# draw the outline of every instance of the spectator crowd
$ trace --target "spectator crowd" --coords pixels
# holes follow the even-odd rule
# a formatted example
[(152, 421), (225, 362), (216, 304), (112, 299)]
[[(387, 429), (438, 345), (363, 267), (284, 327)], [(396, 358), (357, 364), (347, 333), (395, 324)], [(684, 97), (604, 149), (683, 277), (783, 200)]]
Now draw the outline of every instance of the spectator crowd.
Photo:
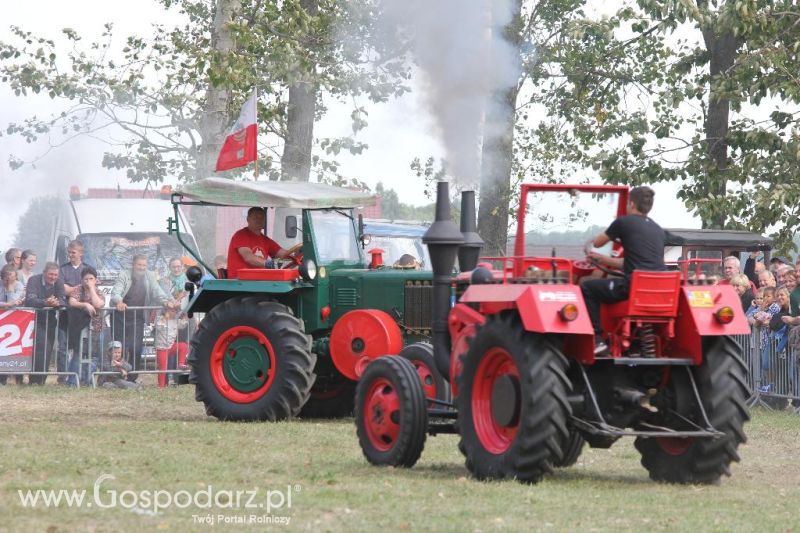
[(789, 349), (800, 354), (800, 321), (800, 288), (797, 277), (800, 270), (800, 255), (794, 265), (786, 257), (773, 257), (768, 266), (760, 260), (757, 253), (751, 253), (742, 270), (739, 258), (732, 256), (725, 258), (723, 264), (724, 277), (717, 283), (731, 285), (740, 297), (742, 308), (749, 323), (753, 329), (761, 361), (761, 392), (770, 392), (775, 377), (771, 365), (770, 354), (783, 354)]
[[(110, 292), (108, 306), (98, 287), (98, 274), (93, 266), (84, 262), (84, 248), (80, 240), (72, 240), (67, 247), (68, 261), (61, 265), (54, 262), (45, 262), (41, 274), (34, 274), (38, 255), (32, 250), (9, 249), (5, 254), (6, 263), (0, 271), (0, 311), (20, 307), (34, 310), (33, 361), (28, 384), (45, 384), (54, 357), (57, 383), (68, 386), (76, 386), (79, 378), (82, 385), (90, 384), (93, 373), (98, 373), (98, 384), (104, 387), (132, 389), (139, 387), (137, 371), (145, 368), (143, 357), (145, 324), (152, 324), (158, 375), (158, 386), (165, 387), (170, 377), (174, 382), (178, 377), (167, 374), (167, 370), (185, 370), (189, 335), (196, 324), (181, 311), (181, 304), (185, 299), (185, 266), (191, 262), (186, 258), (170, 258), (169, 274), (159, 279), (156, 273), (148, 269), (149, 258), (144, 255), (134, 255), (130, 269), (119, 273)], [(0, 373), (0, 386), (11, 376), (19, 383), (24, 383), (24, 374)]]

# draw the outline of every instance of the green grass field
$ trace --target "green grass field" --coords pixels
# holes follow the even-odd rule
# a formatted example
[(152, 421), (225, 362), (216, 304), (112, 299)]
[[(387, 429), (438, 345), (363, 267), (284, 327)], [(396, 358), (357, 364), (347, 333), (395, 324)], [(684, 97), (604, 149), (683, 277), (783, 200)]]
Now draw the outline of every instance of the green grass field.
[[(740, 449), (742, 460), (720, 486), (672, 486), (650, 482), (630, 439), (621, 441), (609, 450), (586, 450), (577, 464), (532, 487), (513, 482), (480, 483), (469, 478), (454, 436), (429, 437), (421, 461), (411, 470), (371, 468), (361, 456), (352, 421), (299, 421), (271, 424), (221, 423), (205, 416), (202, 406), (193, 400), (193, 387), (141, 391), (71, 390), (53, 386), (35, 388), (12, 386), (0, 387), (2, 442), (0, 461), (0, 530), (41, 531), (197, 530), (265, 528), (263, 524), (248, 525), (217, 523), (218, 515), (261, 519), (266, 513), (264, 508), (245, 508), (249, 494), (241, 494), (239, 509), (230, 508), (235, 491), (257, 491), (252, 504), (270, 499), (276, 507), (282, 496), (285, 504), (269, 514), (290, 517), (289, 529), (314, 531), (421, 530), (485, 531), (498, 529), (552, 531), (664, 530), (675, 531), (800, 531), (800, 416), (757, 410), (747, 428), (749, 442)], [(39, 489), (87, 490), (84, 506), (23, 507), (18, 492)], [(187, 496), (176, 493), (187, 490), (189, 498), (210, 485), (220, 507), (205, 508), (173, 506), (153, 512), (139, 492), (169, 491), (183, 506)], [(93, 498), (93, 486), (104, 473), (115, 476), (99, 482), (99, 504), (108, 506), (116, 492), (118, 506), (100, 509)], [(213, 527), (198, 521), (210, 513), (215, 521)], [(291, 492), (291, 509), (285, 498)]]

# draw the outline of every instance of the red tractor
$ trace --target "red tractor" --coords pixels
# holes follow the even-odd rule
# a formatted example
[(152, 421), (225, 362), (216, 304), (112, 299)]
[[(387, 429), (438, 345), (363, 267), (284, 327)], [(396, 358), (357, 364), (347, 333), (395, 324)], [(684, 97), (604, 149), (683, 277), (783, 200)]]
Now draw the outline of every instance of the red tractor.
[[(436, 222), (425, 235), (433, 266), (433, 344), (436, 367), (451, 382), (453, 402), (427, 397), (413, 365), (402, 358), (387, 356), (374, 360), (365, 369), (356, 391), (356, 422), (359, 441), (366, 458), (373, 464), (412, 467), (420, 456), (427, 434), (457, 433), (468, 470), (478, 479), (512, 478), (533, 484), (555, 468), (575, 464), (585, 444), (606, 449), (622, 436), (633, 436), (643, 464), (653, 480), (682, 483), (713, 483), (729, 471), (730, 462), (739, 460), (736, 448), (746, 440), (742, 425), (748, 420), (746, 370), (733, 336), (750, 332), (737, 295), (731, 286), (710, 285), (692, 275), (690, 260), (664, 272), (634, 272), (628, 301), (602, 306), (601, 317), (610, 351), (604, 356), (595, 356), (592, 329), (579, 284), (584, 277), (618, 275), (615, 271), (602, 272), (586, 259), (582, 243), (606, 228), (614, 217), (625, 213), (629, 188), (621, 186), (523, 185), (513, 257), (485, 258), (494, 264), (477, 266), (480, 244), (475, 245), (474, 206), (462, 206), (461, 232), (449, 219), (447, 183), (439, 183)], [(453, 279), (451, 272), (457, 252), (462, 274)], [(611, 253), (622, 254), (619, 244), (611, 244)]]

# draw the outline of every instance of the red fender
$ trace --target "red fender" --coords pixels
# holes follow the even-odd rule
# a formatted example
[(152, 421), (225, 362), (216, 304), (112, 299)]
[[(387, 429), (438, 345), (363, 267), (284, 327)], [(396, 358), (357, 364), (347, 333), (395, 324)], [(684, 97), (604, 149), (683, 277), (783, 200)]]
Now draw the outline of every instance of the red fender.
[[(679, 299), (678, 316), (676, 320), (674, 344), (677, 348), (689, 354), (698, 365), (702, 361), (702, 337), (711, 336), (736, 335), (746, 335), (750, 334), (750, 328), (741, 305), (740, 299), (733, 288), (728, 285), (705, 285), (701, 286), (682, 286)], [(733, 311), (733, 320), (727, 324), (722, 324), (715, 318), (715, 314), (723, 307), (730, 307)]]
[[(517, 309), (526, 330), (535, 332), (564, 334), (593, 335), (593, 331), (587, 310), (579, 287), (571, 284), (512, 284), (492, 285), (471, 285), (459, 301), (465, 303), (478, 303), (482, 314), (488, 315), (509, 309)], [(578, 310), (577, 317), (570, 322), (561, 318), (560, 312), (566, 304), (574, 304)]]
[[(593, 330), (579, 285), (568, 284), (508, 284), (492, 285), (471, 285), (465, 292), (459, 302), (479, 304), (480, 314), (488, 315), (511, 309), (517, 309), (526, 330), (535, 332), (565, 334), (563, 349), (565, 354), (588, 364), (594, 361), (594, 343)], [(564, 320), (559, 312), (568, 304), (576, 305), (578, 311), (576, 319), (570, 321)]]
[(462, 303), (458, 303), (452, 308), (448, 317), (448, 325), (451, 341), (451, 352), (449, 372), (449, 379), (452, 397), (455, 398), (458, 394), (458, 387), (457, 383), (462, 367), (462, 363), (461, 358), (465, 355), (469, 348), (469, 341), (474, 335), (479, 325), (483, 325), (486, 321), (486, 317), (477, 311)]

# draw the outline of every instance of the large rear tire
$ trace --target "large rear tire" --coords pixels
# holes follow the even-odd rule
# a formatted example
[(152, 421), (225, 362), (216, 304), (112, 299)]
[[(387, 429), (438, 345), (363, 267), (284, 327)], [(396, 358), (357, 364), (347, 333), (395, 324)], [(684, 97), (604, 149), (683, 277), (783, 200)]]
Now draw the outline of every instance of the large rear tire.
[(565, 373), (568, 362), (546, 336), (525, 331), (517, 315), (489, 316), (485, 325), (478, 329), (463, 360), (463, 368), (458, 380), (459, 393), (457, 400), (461, 437), (459, 448), (465, 456), (467, 469), (478, 479), (497, 479), (512, 478), (534, 484), (552, 470), (552, 465), (562, 460), (569, 435), (568, 422), (572, 412), (567, 397), (571, 385)]
[[(740, 350), (738, 344), (730, 337), (712, 337), (703, 339), (704, 356), (702, 364), (693, 370), (700, 397), (712, 426), (725, 434), (719, 438), (698, 438), (690, 439), (668, 438), (636, 438), (635, 445), (642, 457), (641, 462), (653, 480), (674, 483), (688, 483), (711, 484), (717, 483), (722, 475), (730, 475), (729, 464), (740, 460), (737, 450), (739, 445), (747, 440), (742, 426), (749, 420), (746, 402), (751, 393), (746, 381), (747, 368), (739, 356)], [(678, 386), (675, 395), (693, 395), (689, 385)], [(680, 413), (684, 416), (692, 416), (692, 413)]]
[(314, 379), (313, 369), (316, 357), (311, 351), (310, 338), (305, 334), (303, 325), (284, 304), (257, 297), (236, 297), (216, 306), (205, 316), (193, 338), (187, 362), (190, 367), (190, 383), (194, 383), (196, 400), (205, 404), (207, 414), (221, 420), (242, 421), (274, 421), (295, 417), (308, 398)]
[(385, 356), (370, 362), (356, 387), (355, 417), (358, 439), (364, 455), (371, 464), (381, 466), (412, 467), (420, 457), (426, 439), (427, 421), (426, 398), (416, 370), (411, 361), (395, 356)]

